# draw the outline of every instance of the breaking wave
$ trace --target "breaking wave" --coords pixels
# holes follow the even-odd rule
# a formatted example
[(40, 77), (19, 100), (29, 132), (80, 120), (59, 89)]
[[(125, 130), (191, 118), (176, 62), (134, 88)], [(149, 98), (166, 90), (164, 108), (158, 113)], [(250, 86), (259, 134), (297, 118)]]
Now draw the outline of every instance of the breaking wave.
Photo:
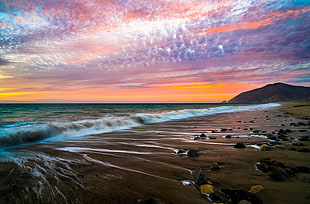
[(15, 124), (4, 126), (0, 128), (0, 148), (10, 147), (15, 146), (32, 143), (40, 142), (61, 141), (71, 138), (104, 133), (109, 132), (127, 129), (143, 125), (149, 123), (157, 123), (174, 120), (187, 118), (197, 116), (210, 115), (220, 113), (225, 113), (256, 110), (279, 106), (281, 105), (273, 102), (268, 104), (242, 106), (221, 106), (202, 109), (187, 109), (156, 113), (139, 113), (124, 117), (104, 117), (100, 119), (84, 120), (69, 122), (61, 122), (63, 123), (55, 122), (20, 122)]

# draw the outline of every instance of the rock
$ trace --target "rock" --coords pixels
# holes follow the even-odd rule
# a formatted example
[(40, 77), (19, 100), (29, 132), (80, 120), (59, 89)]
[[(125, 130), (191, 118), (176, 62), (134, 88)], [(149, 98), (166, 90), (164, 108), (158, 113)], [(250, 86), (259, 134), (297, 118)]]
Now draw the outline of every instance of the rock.
[(241, 190), (222, 189), (221, 189), (220, 192), (226, 197), (231, 200), (231, 204), (239, 204), (240, 201), (247, 201), (251, 203), (252, 204), (261, 204), (263, 203), (261, 199), (259, 198), (254, 194), (253, 193)]
[(279, 181), (285, 181), (289, 179), (289, 175), (287, 173), (283, 168), (279, 167), (276, 167), (272, 168), (272, 169), (269, 175), (269, 176), (272, 180)]
[(195, 140), (197, 140), (202, 139), (200, 137), (196, 136), (192, 139)]
[(232, 135), (226, 135), (225, 138), (229, 138), (228, 139), (232, 138)]
[(303, 122), (298, 122), (297, 124), (300, 126), (305, 126), (308, 125)]
[(215, 203), (220, 203), (221, 202), (221, 198), (216, 194), (214, 193), (210, 193), (212, 194), (208, 194), (207, 197), (210, 202)]
[(209, 136), (209, 139), (215, 139), (217, 138), (213, 136)]
[(201, 194), (209, 194), (214, 193), (214, 186), (209, 184), (206, 184), (202, 185), (199, 187)]
[(299, 141), (309, 141), (310, 139), (310, 137), (308, 136), (301, 136), (300, 138), (299, 136)]
[(294, 132), (292, 130), (288, 129), (285, 130), (286, 133), (289, 133)]
[(205, 183), (207, 182), (206, 176), (204, 174), (201, 169), (202, 168), (197, 168), (193, 173), (193, 174), (195, 185), (200, 186)]
[(236, 148), (247, 148), (245, 147), (247, 146), (242, 143), (237, 143), (237, 144), (233, 146)]
[(181, 149), (179, 149), (176, 153), (176, 154), (181, 155), (187, 155), (187, 152), (185, 150)]
[(187, 152), (187, 156), (190, 157), (198, 157), (200, 155), (200, 151), (198, 150), (190, 150)]
[(306, 148), (304, 148), (300, 150), (297, 151), (300, 152), (310, 152), (310, 150)]
[(287, 150), (296, 151), (298, 150), (294, 147), (290, 148)]
[(264, 163), (260, 163), (260, 162), (256, 164), (256, 168), (264, 173), (267, 173), (269, 169), (268, 165)]
[(205, 139), (208, 137), (203, 133), (200, 135), (200, 138)]
[(217, 162), (213, 163), (210, 167), (210, 170), (219, 170), (220, 168)]
[(253, 132), (252, 130), (252, 133), (257, 134), (261, 131), (258, 130), (254, 130)]
[(297, 168), (296, 166), (297, 171), (301, 173), (310, 173), (310, 168), (302, 166), (298, 166)]
[(234, 129), (221, 128), (220, 131), (223, 132), (232, 131)]
[(268, 151), (270, 149), (266, 144), (262, 144), (259, 149), (261, 151)]
[(264, 187), (261, 185), (255, 185), (251, 187), (250, 188), (249, 192), (255, 194), (256, 194), (264, 190)]

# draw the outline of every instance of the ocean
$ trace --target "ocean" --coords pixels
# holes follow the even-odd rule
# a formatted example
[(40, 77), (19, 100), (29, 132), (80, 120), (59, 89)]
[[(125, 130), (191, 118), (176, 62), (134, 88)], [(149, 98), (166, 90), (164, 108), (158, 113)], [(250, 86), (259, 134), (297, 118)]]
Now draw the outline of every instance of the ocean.
[[(195, 197), (196, 190), (189, 185), (193, 182), (191, 174), (195, 168), (208, 165), (204, 161), (208, 158), (220, 161), (226, 158), (234, 149), (235, 142), (242, 141), (253, 143), (266, 140), (266, 136), (254, 134), (249, 128), (259, 124), (260, 128), (277, 128), (271, 126), (265, 115), (255, 116), (257, 110), (267, 110), (280, 105), (275, 103), (266, 104), (0, 104), (0, 203), (130, 203), (137, 203), (140, 198), (146, 199), (154, 196), (178, 203), (205, 203), (205, 199), (200, 196)], [(204, 152), (200, 160), (176, 154), (179, 149), (197, 149)], [(207, 139), (194, 140), (201, 133), (207, 134)], [(234, 139), (225, 139), (226, 134), (233, 134)], [(250, 122), (259, 119), (260, 123)]]
[(151, 123), (157, 123), (188, 118), (190, 117), (206, 115), (262, 109), (280, 105), (275, 103), (251, 105), (247, 104), (204, 104), (206, 103), (196, 104), (181, 103), (173, 104), (167, 104), (0, 104), (0, 148), (3, 149), (21, 145), (32, 144), (38, 142), (45, 142), (69, 140), (76, 137), (81, 137), (85, 136), (86, 141), (88, 135), (100, 134), (113, 131), (117, 131), (131, 128)]

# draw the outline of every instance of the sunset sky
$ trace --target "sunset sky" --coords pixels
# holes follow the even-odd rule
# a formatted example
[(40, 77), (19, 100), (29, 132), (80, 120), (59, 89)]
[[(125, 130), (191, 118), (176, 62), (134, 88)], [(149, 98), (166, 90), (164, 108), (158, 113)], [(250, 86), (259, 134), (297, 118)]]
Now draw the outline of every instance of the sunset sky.
[(219, 102), (230, 99), (238, 93), (263, 86), (269, 83), (282, 82), (295, 85), (310, 86), (310, 0), (305, 0), (0, 0), (0, 102)]

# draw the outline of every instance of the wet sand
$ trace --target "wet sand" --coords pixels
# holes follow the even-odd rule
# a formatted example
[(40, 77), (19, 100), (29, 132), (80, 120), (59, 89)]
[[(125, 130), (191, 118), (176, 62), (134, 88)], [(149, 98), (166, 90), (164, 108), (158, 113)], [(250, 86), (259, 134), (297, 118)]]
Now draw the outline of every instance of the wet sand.
[[(275, 181), (268, 178), (268, 173), (264, 173), (256, 169), (255, 164), (265, 158), (270, 158), (291, 167), (305, 166), (310, 168), (310, 161), (309, 152), (301, 152), (297, 150), (309, 149), (309, 141), (300, 141), (296, 139), (310, 134), (308, 120), (298, 119), (280, 111), (278, 107), (264, 110), (234, 113), (217, 114), (155, 124), (150, 124), (123, 131), (90, 136), (63, 142), (38, 144), (15, 149), (10, 151), (20, 152), (21, 159), (19, 166), (13, 163), (0, 163), (0, 203), (138, 203), (139, 199), (155, 198), (162, 203), (211, 203), (195, 187), (192, 174), (195, 169), (201, 168), (209, 181), (214, 185), (216, 193), (221, 196), (223, 203), (231, 203), (218, 190), (224, 188), (238, 189), (247, 191), (251, 186), (259, 184), (263, 186), (264, 190), (256, 195), (266, 204), (297, 203), (307, 203), (310, 199), (310, 174), (304, 173), (297, 173), (286, 181)], [(256, 145), (270, 142), (264, 135), (276, 136), (280, 129), (289, 129), (293, 132), (288, 133), (288, 141), (278, 141), (277, 145), (272, 146), (266, 151), (260, 151)], [(199, 150), (201, 155), (197, 157), (191, 157), (175, 154), (179, 149), (188, 150), (192, 149)], [(239, 142), (245, 143), (246, 148), (238, 149), (233, 146)], [(221, 169), (212, 171), (210, 167), (216, 162)], [(209, 138), (193, 140), (202, 133)], [(185, 185), (188, 182), (192, 184)]]

